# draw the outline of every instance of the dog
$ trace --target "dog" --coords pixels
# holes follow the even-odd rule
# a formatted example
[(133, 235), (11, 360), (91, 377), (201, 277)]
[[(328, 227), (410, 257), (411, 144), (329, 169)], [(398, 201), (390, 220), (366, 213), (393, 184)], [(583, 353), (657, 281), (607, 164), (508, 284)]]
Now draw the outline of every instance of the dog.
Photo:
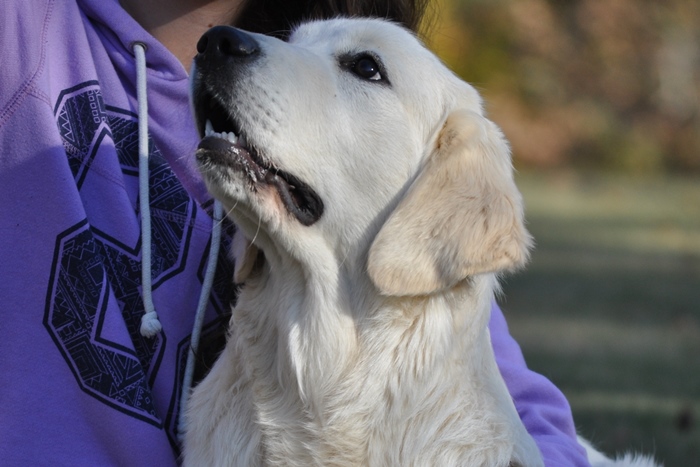
[(514, 182), (509, 147), (498, 127), (486, 118), (478, 92), (447, 69), (414, 35), (397, 25), (379, 19), (336, 19), (304, 23), (284, 41), (223, 26), (213, 28), (201, 38), (191, 75), (192, 103), (201, 140), (195, 156), (208, 188), (223, 205), (238, 228), (233, 241), (234, 281), (243, 285), (232, 316), (228, 343), (208, 375), (194, 390), (185, 413), (184, 465), (385, 466), (543, 466), (539, 450), (523, 425), (497, 367), (487, 326), (499, 274), (524, 266), (533, 241), (523, 224), (523, 202)]

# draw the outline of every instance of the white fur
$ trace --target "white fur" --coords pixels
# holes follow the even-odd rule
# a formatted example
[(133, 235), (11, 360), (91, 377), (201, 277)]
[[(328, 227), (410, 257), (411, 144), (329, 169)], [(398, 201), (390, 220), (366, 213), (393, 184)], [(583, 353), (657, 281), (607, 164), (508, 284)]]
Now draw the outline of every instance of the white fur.
[[(524, 227), (521, 198), (513, 182), (509, 150), (498, 128), (484, 117), (478, 92), (451, 73), (406, 30), (380, 20), (342, 19), (304, 24), (285, 42), (256, 34), (263, 57), (247, 64), (219, 97), (236, 117), (248, 141), (271, 163), (308, 184), (322, 197), (326, 210), (316, 223), (305, 227), (286, 211), (274, 189), (222, 164), (203, 164), (201, 168), (211, 192), (222, 202), (239, 228), (234, 244), (237, 281), (245, 283), (233, 313), (228, 344), (212, 370), (193, 393), (186, 415), (185, 466), (275, 465), (294, 466), (534, 466), (543, 465), (539, 451), (522, 424), (496, 365), (487, 326), (498, 273), (524, 264), (531, 239)], [(365, 81), (338, 64), (342, 56), (368, 51), (383, 61), (387, 82)]]
[(613, 460), (609, 458), (594, 447), (591, 442), (579, 436), (578, 441), (583, 446), (586, 451), (589, 462), (591, 463), (591, 467), (659, 467), (660, 464), (658, 464), (650, 457), (632, 453), (627, 453)]

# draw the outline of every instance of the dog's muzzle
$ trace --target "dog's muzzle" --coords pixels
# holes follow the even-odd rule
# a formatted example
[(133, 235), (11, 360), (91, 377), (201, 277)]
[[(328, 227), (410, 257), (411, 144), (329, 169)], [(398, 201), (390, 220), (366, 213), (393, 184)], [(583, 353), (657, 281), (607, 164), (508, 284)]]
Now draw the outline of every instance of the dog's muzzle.
[(198, 130), (202, 139), (197, 150), (197, 158), (199, 162), (224, 166), (244, 174), (249, 183), (254, 187), (262, 183), (274, 187), (287, 211), (306, 227), (316, 222), (323, 215), (324, 206), (322, 200), (312, 188), (293, 175), (273, 167), (246, 138), (245, 132), (222, 100), (232, 100), (236, 97), (228, 94), (235, 91), (235, 76), (262, 55), (261, 49), (254, 37), (243, 31), (227, 26), (216, 26), (207, 31), (198, 42), (192, 84), (193, 103)]

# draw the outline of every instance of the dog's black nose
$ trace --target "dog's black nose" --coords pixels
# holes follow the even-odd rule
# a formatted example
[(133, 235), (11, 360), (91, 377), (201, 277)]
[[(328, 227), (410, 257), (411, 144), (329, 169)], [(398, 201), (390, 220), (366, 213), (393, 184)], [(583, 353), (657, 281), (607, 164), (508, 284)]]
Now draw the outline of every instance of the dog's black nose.
[(204, 56), (207, 58), (222, 58), (229, 57), (246, 58), (254, 56), (258, 54), (260, 49), (258, 43), (252, 36), (245, 32), (235, 28), (227, 26), (215, 26), (207, 31), (200, 39), (197, 44), (197, 50), (200, 56)]

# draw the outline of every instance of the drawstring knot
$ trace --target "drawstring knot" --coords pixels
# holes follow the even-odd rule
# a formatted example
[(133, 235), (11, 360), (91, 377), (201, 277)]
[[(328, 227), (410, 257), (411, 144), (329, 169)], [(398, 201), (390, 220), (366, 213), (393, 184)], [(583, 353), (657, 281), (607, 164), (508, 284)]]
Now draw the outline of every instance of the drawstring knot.
[(142, 317), (141, 321), (140, 332), (143, 336), (150, 337), (154, 336), (162, 330), (162, 326), (158, 318), (157, 312), (154, 309), (145, 313)]

